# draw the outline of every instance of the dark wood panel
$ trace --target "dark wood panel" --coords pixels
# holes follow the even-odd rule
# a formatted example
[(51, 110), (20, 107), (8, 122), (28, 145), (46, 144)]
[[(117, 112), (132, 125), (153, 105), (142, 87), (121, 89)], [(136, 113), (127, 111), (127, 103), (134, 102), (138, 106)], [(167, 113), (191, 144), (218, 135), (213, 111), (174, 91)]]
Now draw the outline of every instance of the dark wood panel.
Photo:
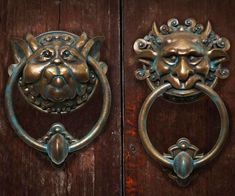
[[(78, 1), (74, 0), (57, 0), (41, 1), (21, 0), (17, 1), (13, 0), (2, 0), (0, 3), (0, 35), (1, 39), (0, 48), (0, 157), (0, 195), (82, 195), (86, 196), (93, 195), (120, 195), (121, 189), (121, 141), (120, 118), (120, 92), (119, 31), (119, 0), (103, 0), (99, 1), (91, 0)], [(11, 128), (6, 118), (3, 105), (4, 103), (4, 90), (8, 76), (7, 73), (7, 68), (13, 61), (12, 54), (9, 41), (14, 37), (23, 37), (28, 31), (36, 35), (49, 30), (63, 30), (78, 34), (84, 31), (90, 36), (102, 35), (106, 38), (101, 53), (101, 59), (108, 63), (109, 68), (108, 73), (108, 77), (112, 91), (112, 105), (111, 114), (103, 132), (93, 143), (86, 148), (70, 156), (62, 168), (56, 168), (52, 166), (46, 156), (32, 149), (22, 142), (16, 135)], [(17, 114), (22, 125), (32, 136), (37, 137), (43, 136), (47, 131), (51, 124), (58, 121), (62, 122), (70, 133), (79, 138), (88, 132), (99, 116), (100, 109), (102, 104), (102, 98), (101, 89), (99, 87), (96, 93), (87, 105), (80, 110), (67, 115), (50, 117), (50, 115), (43, 114), (31, 108), (20, 95), (16, 88), (14, 98)]]
[[(235, 62), (234, 56), (235, 50), (234, 46), (235, 42), (235, 24), (233, 14), (235, 7), (235, 1), (189, 0), (147, 0), (143, 1), (125, 0), (124, 5), (124, 64), (125, 76), (124, 80), (125, 86), (125, 113), (124, 136), (125, 185), (125, 191), (126, 195), (170, 196), (185, 195), (190, 196), (197, 195), (204, 196), (221, 195), (232, 196), (235, 192), (234, 179), (235, 181), (235, 170), (232, 169), (235, 162), (234, 139), (235, 99), (235, 82), (234, 69), (233, 65)], [(197, 171), (200, 175), (186, 188), (181, 188), (171, 181), (158, 164), (150, 158), (144, 150), (137, 132), (137, 121), (139, 112), (144, 100), (150, 92), (150, 90), (145, 82), (135, 79), (134, 72), (140, 64), (138, 64), (132, 47), (136, 39), (144, 36), (150, 31), (153, 21), (157, 22), (158, 26), (165, 24), (167, 20), (174, 17), (178, 18), (182, 23), (186, 18), (192, 17), (201, 23), (205, 25), (208, 19), (211, 21), (213, 29), (219, 34), (228, 38), (231, 42), (232, 47), (230, 51), (231, 59), (227, 66), (231, 72), (230, 78), (224, 81), (220, 80), (216, 90), (225, 102), (229, 111), (230, 119), (230, 135), (223, 151), (221, 155), (209, 165)], [(193, 144), (199, 147), (202, 152), (207, 152), (213, 145), (217, 139), (220, 125), (218, 112), (212, 102), (206, 97), (197, 102), (191, 104), (179, 105), (173, 104), (161, 99), (155, 102), (150, 112), (148, 120), (148, 125), (149, 135), (154, 145), (162, 152), (167, 152), (167, 148), (175, 143), (179, 138), (184, 136), (189, 138)]]

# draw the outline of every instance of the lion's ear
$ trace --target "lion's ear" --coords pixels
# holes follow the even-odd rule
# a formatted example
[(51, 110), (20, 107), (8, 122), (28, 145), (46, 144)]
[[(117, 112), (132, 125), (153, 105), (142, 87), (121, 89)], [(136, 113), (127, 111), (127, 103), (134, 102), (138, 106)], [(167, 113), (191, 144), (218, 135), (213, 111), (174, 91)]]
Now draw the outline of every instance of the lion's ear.
[(21, 39), (13, 39), (11, 42), (12, 50), (13, 48), (15, 62), (18, 63), (22, 62), (23, 60), (24, 59), (28, 57), (32, 54), (32, 51), (27, 42)]
[(85, 44), (87, 42), (88, 38), (87, 34), (84, 32), (83, 32), (75, 44), (75, 46), (77, 50), (81, 50), (81, 49)]
[(40, 45), (37, 40), (31, 33), (27, 33), (25, 38), (27, 42), (28, 43), (30, 48), (34, 51), (36, 51), (40, 46)]
[(82, 55), (85, 57), (89, 55), (90, 56), (91, 56), (96, 59), (99, 60), (100, 54), (100, 49), (102, 44), (104, 40), (104, 37), (97, 37), (90, 39), (85, 45), (82, 50)]
[(211, 61), (215, 61), (215, 63), (222, 63), (228, 61), (229, 57), (227, 53), (223, 50), (219, 49), (213, 49), (209, 51), (208, 50), (208, 55), (211, 60)]

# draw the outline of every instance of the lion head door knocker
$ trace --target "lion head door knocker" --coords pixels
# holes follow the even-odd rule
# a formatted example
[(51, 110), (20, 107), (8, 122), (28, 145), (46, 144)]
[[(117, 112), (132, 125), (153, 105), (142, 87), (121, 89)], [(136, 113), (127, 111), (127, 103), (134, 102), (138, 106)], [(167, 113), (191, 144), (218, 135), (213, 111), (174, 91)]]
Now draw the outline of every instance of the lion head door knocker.
[[(107, 120), (109, 114), (111, 102), (111, 94), (109, 84), (106, 77), (107, 67), (105, 63), (100, 61), (100, 48), (103, 38), (97, 37), (91, 39), (84, 33), (78, 36), (68, 32), (58, 31), (44, 33), (36, 37), (28, 33), (25, 40), (17, 39), (12, 41), (13, 50), (16, 63), (11, 65), (8, 70), (10, 76), (7, 85), (5, 94), (6, 108), (11, 125), (22, 140), (33, 148), (48, 154), (52, 162), (58, 165), (62, 164), (65, 160), (68, 154), (80, 149), (89, 144), (102, 130)], [(98, 81), (103, 89), (103, 104), (101, 113), (99, 118), (92, 129), (83, 138), (77, 139), (71, 136), (62, 124), (58, 123), (53, 124), (45, 136), (39, 139), (34, 139), (22, 128), (17, 119), (14, 110), (12, 97), (14, 85), (17, 83), (21, 93), (28, 103), (40, 111), (52, 114), (62, 114), (70, 112), (79, 108), (86, 104), (95, 91)]]
[[(223, 102), (217, 93), (213, 89), (217, 82), (218, 78), (224, 79), (229, 76), (229, 70), (221, 66), (223, 62), (228, 61), (228, 56), (226, 52), (230, 47), (229, 41), (225, 38), (219, 37), (212, 29), (209, 21), (205, 29), (193, 19), (189, 19), (185, 20), (184, 24), (179, 24), (178, 19), (170, 19), (166, 25), (161, 26), (159, 31), (155, 22), (150, 33), (142, 39), (138, 39), (134, 44), (134, 49), (141, 63), (143, 63), (143, 67), (135, 72), (137, 79), (142, 80), (146, 79), (148, 85), (152, 91), (143, 104), (139, 115), (138, 126), (140, 138), (146, 150), (154, 159), (158, 161), (164, 166), (170, 169), (171, 173), (171, 177), (175, 179), (179, 184), (184, 185), (188, 184), (195, 169), (207, 163), (218, 155), (225, 141), (228, 131), (229, 124), (227, 111)], [(152, 144), (148, 136), (146, 126), (148, 113), (154, 101), (161, 95), (168, 100), (175, 102), (179, 102), (183, 103), (197, 100), (203, 93), (209, 96), (216, 105), (220, 115), (221, 121), (221, 128), (219, 137), (215, 145), (210, 151), (205, 154), (198, 154), (199, 150), (196, 146), (192, 145), (187, 138), (180, 138), (177, 143), (169, 148), (169, 153), (162, 155)]]

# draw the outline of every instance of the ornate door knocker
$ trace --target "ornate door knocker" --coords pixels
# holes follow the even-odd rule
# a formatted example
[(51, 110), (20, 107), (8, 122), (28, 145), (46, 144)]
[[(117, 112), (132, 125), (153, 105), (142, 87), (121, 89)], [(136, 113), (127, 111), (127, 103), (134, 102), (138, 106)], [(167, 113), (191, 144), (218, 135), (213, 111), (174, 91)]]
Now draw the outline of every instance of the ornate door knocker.
[[(230, 47), (229, 41), (225, 38), (219, 37), (212, 29), (209, 21), (205, 29), (193, 19), (189, 19), (185, 20), (184, 24), (179, 24), (178, 19), (170, 19), (166, 25), (161, 26), (159, 31), (154, 22), (151, 32), (142, 39), (138, 39), (134, 44), (134, 49), (141, 63), (143, 63), (143, 67), (135, 72), (138, 80), (146, 80), (148, 85), (152, 91), (143, 103), (139, 116), (138, 123), (138, 131), (144, 147), (150, 156), (171, 171), (171, 177), (175, 179), (180, 185), (187, 185), (191, 178), (194, 169), (198, 168), (206, 164), (218, 155), (221, 150), (226, 138), (228, 134), (229, 124), (228, 116), (226, 108), (223, 102), (219, 96), (213, 89), (217, 82), (218, 78), (224, 79), (229, 76), (229, 70), (221, 66), (223, 62), (227, 61), (228, 57), (226, 52)], [(147, 119), (148, 113), (154, 101), (161, 95), (168, 100), (175, 102), (179, 102), (183, 103), (197, 100), (204, 94), (208, 95), (216, 105), (220, 115), (221, 123), (220, 133), (216, 143), (210, 151), (204, 154), (198, 154), (199, 149), (195, 146), (186, 138), (180, 138), (175, 145), (171, 146), (168, 154), (162, 154), (151, 144), (147, 131)]]
[[(99, 60), (100, 52), (100, 48), (103, 38), (97, 37), (91, 39), (87, 37), (86, 33), (83, 33), (79, 36), (68, 32), (58, 31), (44, 33), (36, 37), (28, 33), (25, 40), (17, 39), (12, 41), (13, 50), (16, 63), (11, 65), (8, 70), (10, 76), (6, 87), (5, 96), (6, 111), (11, 125), (21, 139), (26, 143), (37, 150), (46, 153), (50, 158), (52, 162), (58, 165), (62, 164), (65, 160), (68, 154), (78, 150), (86, 146), (98, 136), (102, 130), (108, 118), (111, 104), (111, 95), (109, 83), (106, 77), (107, 65)], [(61, 123), (57, 123), (53, 124), (45, 136), (39, 139), (34, 139), (23, 129), (18, 121), (14, 111), (12, 97), (14, 84), (18, 83), (19, 90), (29, 104), (40, 111), (52, 114), (64, 114), (78, 109), (88, 102), (95, 90), (98, 83), (99, 82), (103, 90), (103, 104), (100, 116), (98, 120), (90, 131), (83, 138), (77, 139), (68, 133), (65, 128)]]

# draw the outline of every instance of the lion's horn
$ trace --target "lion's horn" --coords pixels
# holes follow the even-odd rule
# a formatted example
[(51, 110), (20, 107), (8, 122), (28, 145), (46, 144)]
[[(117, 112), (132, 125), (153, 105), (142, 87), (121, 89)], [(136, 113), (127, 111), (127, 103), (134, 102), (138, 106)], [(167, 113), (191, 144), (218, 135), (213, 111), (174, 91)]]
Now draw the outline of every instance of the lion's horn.
[(207, 39), (207, 38), (212, 30), (211, 24), (209, 20), (207, 23), (207, 25), (205, 29), (202, 33), (201, 35), (201, 39), (203, 40)]
[(152, 29), (152, 33), (157, 36), (161, 35), (160, 34), (160, 32), (158, 30), (157, 26), (155, 22), (153, 22)]

